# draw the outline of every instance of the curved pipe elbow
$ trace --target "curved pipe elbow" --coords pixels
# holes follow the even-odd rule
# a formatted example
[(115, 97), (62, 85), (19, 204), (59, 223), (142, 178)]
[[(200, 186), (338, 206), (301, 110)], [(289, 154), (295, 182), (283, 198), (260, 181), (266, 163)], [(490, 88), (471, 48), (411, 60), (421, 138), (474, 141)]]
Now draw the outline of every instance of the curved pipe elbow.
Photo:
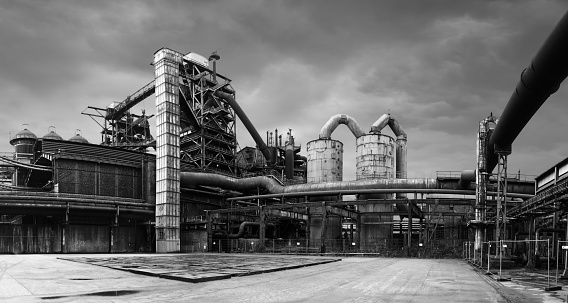
[(402, 128), (399, 123), (395, 118), (391, 116), (389, 120), (389, 125), (393, 132), (397, 137), (397, 139), (400, 139), (407, 140), (407, 135), (405, 131)]
[(322, 128), (319, 135), (319, 139), (330, 139), (333, 132), (339, 124), (343, 124), (347, 126), (356, 138), (363, 136), (365, 133), (360, 127), (355, 119), (347, 115), (343, 114), (339, 114), (331, 117)]
[(389, 114), (383, 114), (371, 127), (371, 133), (381, 133), (382, 129), (388, 125), (396, 136), (400, 141), (400, 139), (405, 140), (407, 139), (407, 134), (402, 128), (396, 118), (395, 118)]
[(467, 189), (471, 183), (476, 181), (476, 170), (463, 170), (458, 181), (458, 184), (461, 189)]
[[(243, 237), (245, 233), (245, 230), (246, 226), (259, 226), (261, 225), (260, 222), (251, 222), (245, 221), (240, 224), (238, 233), (236, 234), (228, 234), (227, 237), (229, 239), (238, 239)], [(265, 228), (268, 228), (268, 226), (275, 228), (275, 224), (271, 223), (265, 223)]]
[(193, 172), (180, 172), (180, 181), (181, 187), (210, 186), (239, 191), (243, 191), (254, 190), (258, 188), (263, 188), (272, 193), (283, 193), (285, 188), (275, 180), (266, 176), (260, 176), (243, 179), (238, 179), (226, 176), (216, 174)]

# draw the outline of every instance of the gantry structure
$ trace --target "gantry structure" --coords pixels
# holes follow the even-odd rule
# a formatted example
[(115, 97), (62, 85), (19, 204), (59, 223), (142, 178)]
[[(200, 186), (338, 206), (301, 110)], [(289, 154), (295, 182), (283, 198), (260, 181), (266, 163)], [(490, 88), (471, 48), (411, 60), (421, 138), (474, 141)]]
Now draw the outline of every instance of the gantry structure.
[[(227, 175), (236, 175), (236, 170), (235, 160), (237, 143), (236, 136), (236, 122), (234, 110), (223, 99), (213, 94), (218, 91), (234, 96), (235, 92), (231, 85), (231, 79), (216, 73), (216, 61), (220, 59), (219, 55), (213, 52), (210, 57), (206, 58), (194, 53), (180, 55), (180, 61), (177, 69), (177, 80), (172, 80), (177, 91), (177, 101), (180, 111), (180, 146), (181, 166), (188, 171), (214, 172)], [(151, 134), (148, 120), (154, 116), (146, 114), (144, 109), (141, 116), (130, 112), (132, 108), (147, 98), (156, 93), (156, 85), (154, 79), (133, 94), (126, 97), (123, 101), (110, 104), (106, 109), (90, 106), (82, 113), (94, 119), (101, 127), (101, 140), (103, 145), (114, 146), (143, 151), (150, 147), (156, 148), (156, 140)], [(158, 70), (155, 75), (161, 74), (163, 70)]]

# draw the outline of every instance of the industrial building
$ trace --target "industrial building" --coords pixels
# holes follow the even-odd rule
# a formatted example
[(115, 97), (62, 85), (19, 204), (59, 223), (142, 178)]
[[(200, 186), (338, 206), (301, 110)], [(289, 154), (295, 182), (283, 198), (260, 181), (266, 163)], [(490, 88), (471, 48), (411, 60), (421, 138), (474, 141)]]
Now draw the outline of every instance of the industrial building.
[[(383, 115), (365, 131), (354, 118), (344, 114), (333, 115), (323, 126), (317, 138), (307, 143), (304, 155), (290, 128), (285, 134), (268, 131), (264, 140), (235, 99), (235, 91), (229, 78), (217, 73), (218, 54), (213, 53), (208, 59), (196, 53), (184, 54), (164, 48), (154, 54), (155, 79), (122, 101), (103, 108), (90, 106), (82, 113), (94, 119), (101, 127), (101, 143), (90, 143), (78, 133), (68, 140), (63, 140), (52, 127), (44, 137), (38, 137), (27, 129), (18, 132), (10, 142), (14, 147), (13, 156), (1, 158), (7, 170), (2, 195), (2, 252), (26, 253), (119, 252), (155, 251), (160, 252), (199, 251), (291, 251), (318, 252), (355, 250), (372, 251), (416, 246), (450, 238), (454, 249), (472, 237), (466, 224), (472, 218), (475, 184), (464, 181), (461, 174), (441, 173), (434, 179), (407, 179), (407, 136), (398, 120), (390, 114)], [(345, 125), (354, 135), (356, 154), (356, 181), (343, 181), (343, 143), (332, 138), (332, 134), (339, 125)], [(534, 191), (533, 181), (517, 179), (509, 181), (511, 197), (531, 197)], [(256, 146), (237, 150), (236, 116), (255, 140)], [(135, 106), (152, 95), (156, 97), (157, 116), (132, 114)], [(156, 133), (150, 127), (150, 118), (156, 118)], [(387, 136), (383, 131), (388, 127), (396, 137)]]
[[(404, 123), (389, 113), (381, 116), (370, 126), (360, 126), (352, 116), (340, 113), (331, 117), (305, 146), (295, 140), (291, 128), (286, 132), (268, 131), (264, 139), (238, 103), (231, 79), (216, 70), (220, 56), (214, 51), (209, 57), (162, 48), (154, 54), (152, 81), (120, 102), (104, 107), (89, 106), (83, 113), (93, 118), (101, 128), (101, 142), (91, 144), (79, 133), (65, 141), (52, 129), (42, 138), (25, 128), (10, 140), (15, 153), (0, 157), (4, 170), (0, 196), (0, 253), (153, 252), (189, 252), (193, 251), (299, 253), (356, 252), (402, 252), (409, 255), (461, 257), (464, 242), (475, 241), (475, 258), (482, 259), (481, 251), (488, 241), (548, 237), (554, 241), (566, 231), (565, 209), (561, 207), (567, 192), (567, 159), (534, 179), (507, 173), (507, 160), (513, 141), (541, 104), (556, 90), (567, 74), (568, 66), (557, 65), (568, 45), (561, 35), (568, 24), (565, 17), (522, 75), (521, 80), (501, 117), (480, 118), (477, 141), (477, 167), (461, 172), (439, 172), (435, 178), (408, 178), (407, 161), (417, 156), (407, 152), (407, 145), (413, 145), (403, 128)], [(343, 152), (345, 144), (354, 144), (356, 151), (356, 180), (343, 181)], [(237, 117), (257, 144), (237, 150)], [(138, 103), (155, 95), (156, 116), (132, 113)], [(348, 128), (355, 138), (351, 143), (333, 139), (333, 131), (339, 126)], [(524, 262), (530, 264), (536, 248), (528, 246), (521, 252), (509, 250), (508, 254), (525, 254)], [(150, 127), (149, 119), (155, 119), (155, 130)], [(388, 128), (395, 136), (390, 136), (384, 130)]]

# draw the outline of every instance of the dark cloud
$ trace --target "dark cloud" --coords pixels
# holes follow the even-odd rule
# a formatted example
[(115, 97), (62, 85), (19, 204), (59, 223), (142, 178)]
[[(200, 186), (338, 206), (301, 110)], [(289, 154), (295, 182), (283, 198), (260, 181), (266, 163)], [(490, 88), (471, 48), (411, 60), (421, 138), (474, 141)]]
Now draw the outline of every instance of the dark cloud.
[[(91, 142), (99, 142), (98, 125), (80, 113), (89, 105), (103, 107), (136, 91), (153, 79), (152, 54), (162, 47), (205, 55), (220, 48), (219, 72), (233, 79), (238, 101), (261, 133), (278, 128), (283, 134), (291, 127), (297, 141), (303, 145), (316, 138), (320, 129), (330, 116), (340, 113), (352, 115), (366, 131), (380, 115), (390, 111), (408, 132), (409, 170), (419, 172), (469, 169), (475, 165), (475, 134), (479, 121), (491, 113), (499, 115), (509, 98), (522, 71), (568, 6), (562, 1), (451, 1), (447, 0), (419, 1), (257, 1), (253, 0), (217, 1), (31, 1), (3, 1), (0, 5), (0, 85), (2, 92), (3, 150), (10, 150), (8, 132), (16, 133), (26, 122), (37, 135), (44, 135), (52, 124), (64, 138), (71, 137), (78, 127)], [(541, 109), (515, 142), (509, 167), (536, 174), (568, 155), (563, 132), (568, 108), (564, 104), (568, 91), (562, 87)], [(345, 178), (354, 178), (355, 156), (354, 137), (341, 126), (332, 136), (345, 143)], [(254, 144), (240, 123), (238, 133), (241, 147)], [(150, 97), (141, 106), (152, 112), (154, 100)]]

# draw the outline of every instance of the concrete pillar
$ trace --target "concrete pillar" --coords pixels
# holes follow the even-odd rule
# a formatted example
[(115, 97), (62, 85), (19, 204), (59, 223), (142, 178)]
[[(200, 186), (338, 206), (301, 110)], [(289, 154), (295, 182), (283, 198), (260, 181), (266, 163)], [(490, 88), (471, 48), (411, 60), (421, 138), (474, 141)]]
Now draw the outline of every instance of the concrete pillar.
[(114, 239), (117, 231), (119, 219), (119, 209), (118, 206), (115, 215), (115, 217), (109, 226), (109, 253), (113, 253), (114, 252), (113, 248), (114, 244)]
[(67, 242), (66, 235), (66, 231), (68, 227), (68, 223), (67, 225), (66, 223), (61, 225), (61, 253), (67, 253), (67, 245), (66, 240)]
[(162, 48), (154, 54), (156, 108), (156, 124), (157, 128), (156, 137), (156, 148), (157, 152), (156, 161), (156, 253), (180, 252), (180, 182), (180, 110), (178, 100), (179, 89), (178, 84), (179, 66), (182, 61), (182, 54), (166, 48)]
[(322, 211), (321, 209), (322, 217), (322, 225), (320, 239), (321, 243), (320, 246), (320, 251), (321, 253), (325, 253), (326, 251), (325, 242), (325, 238), (327, 227), (327, 214), (326, 203), (324, 202), (322, 202)]
[(68, 251), (68, 243), (67, 245), (68, 239), (66, 239), (67, 235), (67, 232), (69, 224), (69, 205), (67, 205), (67, 207), (65, 215), (65, 220), (63, 224), (62, 223), (61, 238), (61, 252), (63, 253), (67, 253)]

